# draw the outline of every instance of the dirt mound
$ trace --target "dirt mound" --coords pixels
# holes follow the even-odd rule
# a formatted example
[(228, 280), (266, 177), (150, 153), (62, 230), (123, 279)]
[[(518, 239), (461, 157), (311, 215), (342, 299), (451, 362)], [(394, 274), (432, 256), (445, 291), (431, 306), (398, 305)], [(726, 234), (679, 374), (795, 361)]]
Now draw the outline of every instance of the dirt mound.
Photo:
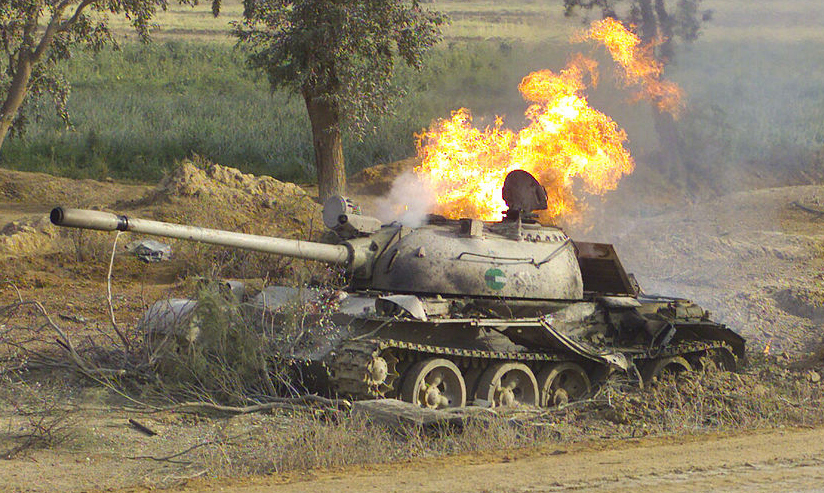
[(798, 288), (794, 287), (777, 291), (772, 296), (782, 310), (797, 317), (806, 318), (820, 324), (824, 324), (824, 290), (820, 289), (816, 289)]
[[(0, 259), (12, 257), (18, 258), (58, 252), (69, 253), (71, 257), (102, 261), (107, 260), (111, 245), (111, 234), (55, 228), (48, 221), (48, 211), (56, 204), (105, 210), (133, 216), (247, 233), (314, 240), (322, 232), (320, 206), (299, 186), (278, 181), (270, 177), (245, 174), (237, 170), (196, 159), (182, 162), (155, 187), (136, 186), (53, 177), (43, 174), (0, 170), (0, 190), (9, 201), (0, 203)], [(277, 268), (261, 263), (260, 258), (247, 253), (213, 248), (181, 241), (162, 240), (173, 245), (176, 257), (186, 266), (181, 275), (208, 272), (209, 263), (259, 265), (249, 272), (273, 269), (280, 273), (289, 263), (279, 258)], [(42, 195), (35, 194), (39, 183), (43, 191)], [(229, 269), (237, 275), (242, 269)]]
[(165, 177), (149, 195), (151, 199), (157, 200), (161, 198), (184, 197), (196, 198), (222, 203), (225, 207), (233, 209), (240, 207), (251, 210), (259, 207), (276, 208), (280, 204), (288, 204), (297, 199), (305, 200), (310, 208), (314, 208), (307, 193), (295, 184), (282, 182), (268, 176), (258, 176), (243, 173), (236, 169), (215, 164), (192, 161), (184, 161), (175, 170)]
[(40, 205), (44, 211), (57, 205), (78, 206), (101, 206), (120, 200), (138, 197), (144, 193), (148, 187), (144, 185), (134, 185), (86, 179), (82, 180), (76, 180), (39, 173), (16, 171), (0, 168), (0, 201), (19, 204), (25, 204), (29, 206)]
[(8, 170), (0, 168), (0, 259), (22, 257), (54, 253), (68, 246), (67, 242), (61, 241), (65, 236), (64, 232), (57, 231), (48, 221), (48, 212), (56, 205), (87, 208), (104, 207), (116, 200), (136, 198), (142, 195), (149, 187), (144, 185), (136, 185), (90, 180), (73, 180), (69, 178), (57, 177), (42, 173), (34, 173)]
[(46, 216), (35, 219), (27, 219), (10, 222), (0, 229), (0, 258), (6, 258), (14, 256), (26, 256), (39, 254), (52, 253), (59, 248), (58, 239), (58, 233)]
[(419, 158), (409, 158), (397, 162), (369, 167), (362, 170), (349, 178), (348, 185), (350, 192), (359, 195), (367, 195), (382, 196), (389, 192), (396, 177), (408, 171), (421, 164)]
[[(112, 209), (142, 217), (177, 223), (244, 233), (300, 239), (317, 239), (322, 232), (321, 207), (307, 192), (297, 185), (282, 182), (270, 177), (245, 174), (235, 169), (196, 159), (182, 162), (157, 185), (137, 201), (117, 203)], [(298, 261), (233, 249), (212, 247), (183, 241), (161, 240), (172, 245), (173, 255), (188, 266), (181, 275), (213, 275), (214, 265), (218, 265), (223, 276), (236, 277), (259, 277), (274, 276), (291, 278), (303, 264)]]
[(155, 187), (137, 201), (117, 204), (115, 208), (119, 210), (132, 210), (134, 214), (172, 222), (250, 233), (305, 238), (311, 237), (321, 222), (321, 207), (307, 192), (295, 184), (282, 182), (270, 177), (245, 174), (236, 169), (198, 160), (190, 161), (183, 161)]

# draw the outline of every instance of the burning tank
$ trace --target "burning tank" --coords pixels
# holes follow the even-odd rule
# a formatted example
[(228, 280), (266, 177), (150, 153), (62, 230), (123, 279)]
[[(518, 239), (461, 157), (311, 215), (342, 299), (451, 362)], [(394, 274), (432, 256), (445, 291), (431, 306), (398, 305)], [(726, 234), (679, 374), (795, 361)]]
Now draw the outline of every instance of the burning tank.
[[(251, 235), (127, 217), (99, 211), (56, 208), (50, 214), (55, 225), (109, 231), (130, 231), (316, 260), (344, 266), (350, 283), (339, 295), (331, 318), (334, 334), (298, 356), (308, 364), (320, 369), (315, 389), (358, 399), (394, 397), (428, 408), (460, 407), (471, 401), (497, 406), (520, 404), (551, 406), (585, 397), (596, 383), (619, 371), (644, 384), (667, 372), (677, 372), (711, 364), (733, 371), (745, 356), (745, 341), (726, 326), (712, 321), (708, 312), (688, 300), (643, 294), (632, 276), (626, 273), (612, 245), (573, 241), (560, 228), (538, 224), (534, 211), (547, 208), (546, 192), (528, 172), (515, 170), (507, 176), (502, 193), (509, 208), (499, 223), (468, 219), (452, 220), (430, 214), (425, 225), (413, 229), (397, 223), (386, 224), (360, 213), (358, 207), (346, 198), (333, 197), (325, 204), (323, 216), (326, 226), (336, 234), (336, 244), (329, 244)], [(170, 331), (194, 306), (193, 300), (165, 300), (150, 307), (143, 321), (147, 331)], [(303, 295), (308, 303), (312, 297), (294, 288), (271, 285), (244, 303), (261, 314), (274, 314), (287, 302)], [(242, 294), (241, 287), (233, 283), (232, 290)]]

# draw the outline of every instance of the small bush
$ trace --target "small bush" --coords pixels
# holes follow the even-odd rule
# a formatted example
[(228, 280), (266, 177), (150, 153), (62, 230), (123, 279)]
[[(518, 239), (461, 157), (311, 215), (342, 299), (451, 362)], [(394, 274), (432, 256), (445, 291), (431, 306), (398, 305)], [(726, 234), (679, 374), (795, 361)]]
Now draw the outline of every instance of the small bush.
[(155, 334), (150, 338), (151, 352), (159, 355), (160, 392), (173, 399), (185, 398), (230, 404), (246, 404), (256, 396), (277, 394), (276, 382), (284, 382), (284, 368), (278, 360), (271, 341), (265, 339), (252, 322), (245, 319), (237, 301), (216, 283), (207, 283), (198, 290), (195, 298), (196, 304), (190, 317), (171, 328), (175, 333)]

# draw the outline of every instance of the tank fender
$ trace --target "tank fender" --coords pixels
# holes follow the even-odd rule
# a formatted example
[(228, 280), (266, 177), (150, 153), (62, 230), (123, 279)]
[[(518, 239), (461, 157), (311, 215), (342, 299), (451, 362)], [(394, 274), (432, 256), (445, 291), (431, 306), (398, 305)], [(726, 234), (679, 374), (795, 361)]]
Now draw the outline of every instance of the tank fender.
[[(539, 325), (523, 326), (515, 326), (507, 328), (503, 332), (512, 342), (530, 348), (537, 348), (549, 350), (558, 350), (573, 354), (596, 363), (619, 368), (623, 371), (627, 371), (631, 366), (631, 360), (619, 352), (610, 352), (601, 350), (587, 342), (564, 333), (560, 329), (553, 326), (554, 314), (541, 317), (538, 321)], [(569, 315), (564, 316), (565, 320), (562, 324), (571, 322)], [(582, 311), (587, 314), (587, 309)]]
[(627, 296), (604, 296), (596, 298), (600, 303), (607, 308), (636, 308), (641, 307), (641, 303), (636, 298)]
[(676, 322), (676, 339), (683, 340), (715, 340), (725, 342), (741, 362), (746, 362), (745, 340), (735, 332), (724, 325), (711, 322), (687, 323), (680, 323)]
[(382, 296), (376, 299), (375, 304), (376, 310), (378, 314), (386, 316), (405, 315), (417, 320), (424, 321), (428, 320), (427, 314), (423, 303), (417, 296), (411, 295), (390, 295), (388, 296)]
[(298, 305), (303, 304), (315, 303), (319, 301), (319, 296), (316, 290), (302, 289), (286, 286), (271, 285), (266, 287), (251, 300), (251, 306), (257, 309), (273, 311), (280, 309), (290, 304), (294, 304)]
[[(265, 288), (247, 304), (254, 310), (261, 311), (276, 311), (290, 305), (298, 306), (316, 304), (322, 301), (321, 295), (317, 290), (284, 286), (272, 285)], [(352, 316), (365, 315), (375, 315), (375, 297), (337, 291), (334, 296), (338, 303), (336, 312)]]

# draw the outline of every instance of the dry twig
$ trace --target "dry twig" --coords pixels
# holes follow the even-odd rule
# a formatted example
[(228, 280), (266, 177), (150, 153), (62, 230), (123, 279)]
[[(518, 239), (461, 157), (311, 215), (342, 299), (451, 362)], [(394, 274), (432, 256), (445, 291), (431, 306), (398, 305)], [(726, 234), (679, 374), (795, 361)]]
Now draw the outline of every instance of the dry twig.
[(0, 284), (3, 284), (11, 286), (15, 291), (19, 302), (23, 302), (23, 299), (19, 289), (14, 283), (6, 279), (6, 280), (2, 281)]
[(116, 251), (117, 241), (121, 231), (117, 231), (113, 241), (112, 251), (108, 268), (107, 281), (107, 299), (111, 324), (113, 329), (116, 333), (124, 345), (124, 347), (127, 352), (131, 352), (131, 345), (128, 340), (118, 327), (115, 318), (112, 297), (111, 282), (113, 263)]
[(792, 202), (790, 205), (795, 207), (805, 212), (818, 215), (820, 217), (824, 216), (824, 210), (821, 210), (805, 206), (797, 202)]
[(158, 408), (154, 411), (198, 412), (209, 411), (233, 414), (245, 414), (268, 411), (275, 409), (304, 409), (315, 404), (328, 408), (338, 410), (351, 408), (351, 404), (348, 400), (323, 398), (314, 394), (293, 398), (270, 398), (270, 402), (246, 406), (234, 406), (222, 405), (203, 401), (185, 402), (162, 408)]
[[(161, 462), (167, 462), (179, 464), (190, 464), (192, 461), (185, 461), (173, 460), (196, 449), (216, 443), (218, 440), (209, 439), (202, 442), (170, 455), (160, 457), (148, 456), (127, 456), (126, 458), (131, 460), (146, 459)], [(225, 439), (227, 442), (248, 434), (251, 432), (245, 432)]]

